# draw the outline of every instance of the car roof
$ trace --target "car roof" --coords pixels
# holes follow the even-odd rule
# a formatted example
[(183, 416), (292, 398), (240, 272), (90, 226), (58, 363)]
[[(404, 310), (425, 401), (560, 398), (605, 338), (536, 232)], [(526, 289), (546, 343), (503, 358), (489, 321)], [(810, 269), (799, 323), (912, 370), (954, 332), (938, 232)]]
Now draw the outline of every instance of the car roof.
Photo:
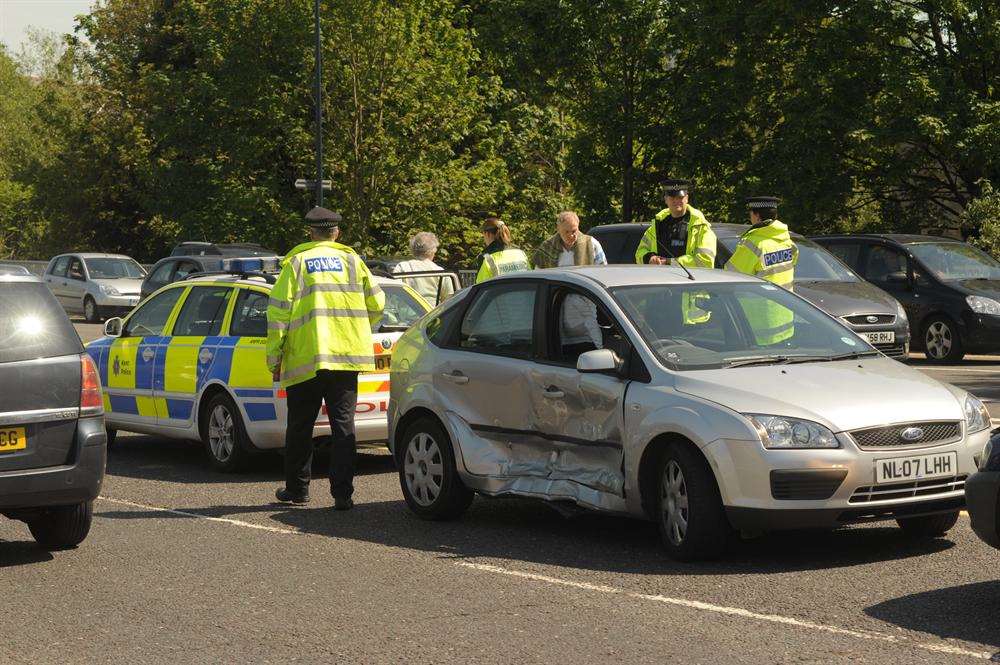
[(842, 240), (854, 240), (858, 239), (879, 240), (884, 240), (901, 244), (937, 243), (941, 242), (960, 243), (964, 242), (958, 239), (941, 236), (937, 236), (920, 234), (874, 233), (866, 234), (835, 234), (816, 236), (811, 236), (815, 240), (833, 239)]
[(680, 267), (620, 264), (607, 265), (562, 267), (510, 274), (493, 278), (489, 282), (529, 278), (566, 279), (572, 281), (597, 283), (607, 288), (626, 286), (669, 284), (756, 282), (757, 278), (731, 271), (697, 268), (689, 270), (695, 279), (690, 281), (687, 273)]
[(44, 284), (43, 280), (37, 276), (33, 275), (15, 274), (10, 274), (0, 273), (0, 282), (11, 283), (39, 283)]
[(56, 258), (63, 256), (72, 256), (84, 259), (95, 258), (119, 258), (133, 260), (132, 257), (126, 255), (109, 253), (89, 252), (69, 252), (58, 255)]

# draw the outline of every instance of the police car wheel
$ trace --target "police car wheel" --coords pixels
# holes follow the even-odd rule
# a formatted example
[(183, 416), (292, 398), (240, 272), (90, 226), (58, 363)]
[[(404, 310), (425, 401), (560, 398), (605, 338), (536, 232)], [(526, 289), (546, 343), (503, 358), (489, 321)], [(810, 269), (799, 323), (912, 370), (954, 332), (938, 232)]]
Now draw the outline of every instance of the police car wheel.
[(231, 472), (241, 470), (245, 464), (247, 456), (246, 435), (240, 412), (229, 396), (221, 393), (211, 398), (202, 414), (202, 422), (201, 426), (202, 438), (208, 456), (213, 466), (220, 471)]
[(474, 492), (467, 488), (458, 475), (451, 442), (443, 428), (433, 419), (421, 418), (408, 427), (402, 439), (402, 446), (397, 463), (402, 491), (408, 507), (421, 518), (432, 520), (444, 520), (457, 518), (468, 508), (474, 497)]
[(101, 319), (100, 309), (94, 300), (91, 296), (87, 296), (84, 301), (83, 306), (84, 312), (84, 316), (87, 322), (92, 323), (99, 323)]
[(698, 452), (683, 444), (672, 443), (667, 446), (660, 459), (658, 468), (657, 521), (665, 547), (672, 558), (687, 561), (715, 558), (724, 552), (732, 530), (725, 515), (715, 478), (708, 464)]
[(34, 539), (42, 546), (52, 548), (68, 548), (77, 546), (87, 537), (91, 526), (93, 511), (93, 501), (75, 505), (51, 507), (45, 510), (37, 516), (29, 520), (27, 524)]

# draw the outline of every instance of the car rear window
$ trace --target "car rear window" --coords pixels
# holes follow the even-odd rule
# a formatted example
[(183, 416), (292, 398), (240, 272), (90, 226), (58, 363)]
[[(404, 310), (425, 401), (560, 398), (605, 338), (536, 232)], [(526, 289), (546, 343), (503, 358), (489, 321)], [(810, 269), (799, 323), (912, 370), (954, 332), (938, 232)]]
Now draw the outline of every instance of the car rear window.
[(83, 353), (83, 348), (79, 337), (66, 315), (44, 284), (31, 282), (2, 282), (0, 286), (0, 363), (15, 362), (37, 358), (52, 357)]

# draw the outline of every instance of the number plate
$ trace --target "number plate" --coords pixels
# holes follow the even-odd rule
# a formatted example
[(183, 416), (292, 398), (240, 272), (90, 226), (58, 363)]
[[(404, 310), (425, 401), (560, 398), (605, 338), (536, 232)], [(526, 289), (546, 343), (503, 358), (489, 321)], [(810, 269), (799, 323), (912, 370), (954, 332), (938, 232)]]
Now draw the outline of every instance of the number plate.
[(881, 331), (877, 332), (869, 332), (859, 333), (864, 338), (871, 344), (887, 344), (894, 343), (895, 339), (895, 335), (894, 331)]
[(0, 454), (26, 449), (27, 440), (25, 428), (17, 427), (0, 427)]
[(875, 484), (880, 484), (947, 476), (952, 476), (958, 474), (958, 464), (957, 453), (952, 452), (928, 455), (920, 455), (880, 459), (875, 459)]
[(377, 371), (385, 371), (391, 369), (391, 355), (384, 355), (375, 357), (375, 366)]

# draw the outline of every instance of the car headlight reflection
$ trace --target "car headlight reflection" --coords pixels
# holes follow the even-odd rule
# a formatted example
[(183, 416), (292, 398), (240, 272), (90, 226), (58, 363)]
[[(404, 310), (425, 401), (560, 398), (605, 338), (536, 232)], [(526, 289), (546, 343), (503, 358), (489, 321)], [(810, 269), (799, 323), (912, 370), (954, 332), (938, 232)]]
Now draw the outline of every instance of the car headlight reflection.
[(978, 432), (988, 428), (991, 423), (990, 415), (983, 402), (971, 394), (966, 397), (964, 408), (965, 413), (966, 431), (968, 433)]
[(811, 421), (780, 416), (757, 414), (745, 414), (756, 430), (765, 448), (772, 449), (824, 449), (839, 448), (840, 444), (831, 430), (822, 425)]
[(1000, 316), (1000, 302), (990, 298), (973, 295), (969, 295), (966, 299), (969, 306), (974, 313)]

